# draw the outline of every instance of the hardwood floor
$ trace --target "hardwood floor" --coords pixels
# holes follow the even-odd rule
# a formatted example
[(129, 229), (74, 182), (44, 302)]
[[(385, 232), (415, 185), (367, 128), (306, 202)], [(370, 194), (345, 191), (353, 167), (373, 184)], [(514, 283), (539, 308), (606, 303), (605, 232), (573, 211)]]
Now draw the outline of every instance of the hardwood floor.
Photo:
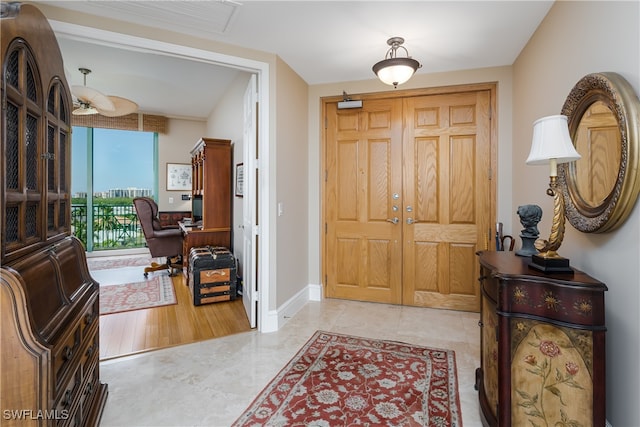
[(100, 361), (127, 355), (220, 337), (251, 330), (241, 298), (232, 301), (196, 306), (192, 303), (191, 296), (183, 275), (177, 275), (172, 278), (178, 303), (173, 305), (104, 315), (100, 315)]

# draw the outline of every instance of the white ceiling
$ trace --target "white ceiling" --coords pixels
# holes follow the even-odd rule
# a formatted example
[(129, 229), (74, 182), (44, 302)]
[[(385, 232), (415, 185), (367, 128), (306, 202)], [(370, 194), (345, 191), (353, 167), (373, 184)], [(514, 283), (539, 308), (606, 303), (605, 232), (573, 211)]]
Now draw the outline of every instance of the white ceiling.
[[(554, 1), (254, 1), (209, 0), (205, 1), (46, 1), (49, 5), (165, 30), (192, 35), (225, 43), (277, 54), (310, 85), (369, 79), (373, 78), (372, 65), (383, 58), (388, 48), (386, 41), (391, 36), (402, 36), (410, 55), (423, 65), (418, 74), (508, 65), (512, 64), (548, 11)], [(82, 76), (76, 68), (86, 67), (93, 70), (86, 84), (106, 94), (127, 97), (139, 103), (141, 111), (199, 118), (206, 117), (228, 85), (236, 76), (237, 70), (157, 54), (126, 50), (59, 37), (59, 41), (71, 84), (82, 84)]]

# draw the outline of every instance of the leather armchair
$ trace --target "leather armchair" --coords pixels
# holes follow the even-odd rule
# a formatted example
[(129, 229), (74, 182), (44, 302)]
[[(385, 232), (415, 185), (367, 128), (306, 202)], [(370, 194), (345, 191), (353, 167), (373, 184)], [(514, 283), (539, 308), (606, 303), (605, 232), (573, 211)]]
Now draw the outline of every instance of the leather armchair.
[(156, 203), (152, 198), (146, 197), (138, 197), (133, 199), (134, 206), (145, 237), (146, 243), (152, 257), (167, 257), (166, 264), (153, 263), (144, 269), (144, 276), (146, 277), (150, 271), (155, 271), (165, 269), (169, 269), (171, 275), (174, 269), (182, 268), (182, 243), (183, 237), (180, 229), (176, 226), (162, 226), (158, 218), (158, 207)]

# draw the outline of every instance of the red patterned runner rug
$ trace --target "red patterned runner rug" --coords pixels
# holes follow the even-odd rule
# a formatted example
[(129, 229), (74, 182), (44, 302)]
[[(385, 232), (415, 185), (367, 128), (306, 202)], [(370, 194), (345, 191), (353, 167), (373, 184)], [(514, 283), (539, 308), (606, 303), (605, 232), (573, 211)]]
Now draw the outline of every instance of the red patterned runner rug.
[(450, 350), (434, 349), (397, 342), (356, 337), (321, 331), (317, 331), (314, 335), (258, 396), (245, 412), (235, 422), (232, 427), (267, 426), (306, 426), (323, 427), (346, 426), (462, 426), (456, 372), (455, 353)]

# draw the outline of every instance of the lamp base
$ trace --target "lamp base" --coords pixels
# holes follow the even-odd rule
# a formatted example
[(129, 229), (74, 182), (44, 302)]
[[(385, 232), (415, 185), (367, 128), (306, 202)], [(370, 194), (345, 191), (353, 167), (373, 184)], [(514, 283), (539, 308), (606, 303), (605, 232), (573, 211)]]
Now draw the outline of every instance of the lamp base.
[(538, 255), (532, 255), (529, 263), (529, 267), (545, 273), (560, 273), (573, 274), (574, 270), (570, 267), (570, 263), (568, 259), (561, 257), (545, 257)]

